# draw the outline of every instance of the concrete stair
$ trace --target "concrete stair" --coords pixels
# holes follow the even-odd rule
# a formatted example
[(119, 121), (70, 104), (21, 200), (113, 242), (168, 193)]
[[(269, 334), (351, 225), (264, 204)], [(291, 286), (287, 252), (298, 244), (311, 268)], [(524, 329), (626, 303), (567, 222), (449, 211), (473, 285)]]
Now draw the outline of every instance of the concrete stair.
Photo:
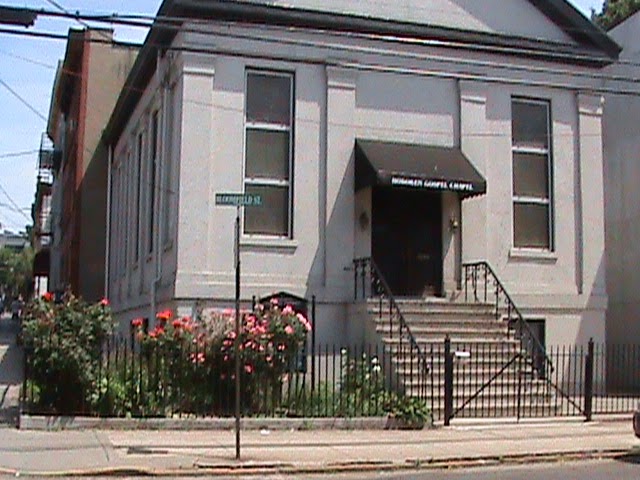
[[(444, 405), (444, 342), (447, 335), (451, 341), (451, 350), (454, 354), (454, 410), (476, 395), (458, 416), (481, 416), (486, 417), (517, 416), (519, 412), (532, 417), (553, 410), (553, 398), (551, 389), (545, 380), (540, 379), (530, 358), (510, 331), (507, 322), (496, 318), (493, 305), (482, 303), (466, 303), (462, 301), (400, 299), (396, 301), (405, 321), (420, 349), (424, 360), (421, 361), (407, 334), (400, 335), (399, 321), (396, 317), (391, 325), (389, 319), (389, 302), (372, 299), (367, 302), (367, 312), (383, 345), (389, 364), (387, 371), (396, 387), (408, 395), (424, 397), (430, 405), (437, 419), (442, 417)], [(426, 372), (421, 364), (426, 362)]]

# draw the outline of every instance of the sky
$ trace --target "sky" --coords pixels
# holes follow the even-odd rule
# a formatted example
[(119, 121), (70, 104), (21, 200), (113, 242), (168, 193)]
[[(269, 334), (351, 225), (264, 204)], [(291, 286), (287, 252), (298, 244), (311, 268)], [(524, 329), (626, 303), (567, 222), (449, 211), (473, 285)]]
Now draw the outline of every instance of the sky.
[[(63, 58), (66, 44), (64, 40), (39, 39), (0, 33), (0, 230), (21, 231), (31, 222), (30, 211), (34, 199), (37, 173), (37, 159), (42, 135), (45, 131), (57, 62)], [(55, 11), (61, 7), (71, 12), (79, 11), (84, 14), (134, 13), (145, 14), (155, 14), (162, 0), (0, 0), (0, 6), (39, 8)], [(31, 30), (52, 32), (66, 35), (70, 27), (83, 27), (72, 20), (39, 17)], [(115, 26), (115, 36), (116, 40), (142, 42), (146, 34), (145, 29), (127, 28)], [(588, 16), (592, 7), (599, 11), (603, 0), (571, 0), (574, 5)]]

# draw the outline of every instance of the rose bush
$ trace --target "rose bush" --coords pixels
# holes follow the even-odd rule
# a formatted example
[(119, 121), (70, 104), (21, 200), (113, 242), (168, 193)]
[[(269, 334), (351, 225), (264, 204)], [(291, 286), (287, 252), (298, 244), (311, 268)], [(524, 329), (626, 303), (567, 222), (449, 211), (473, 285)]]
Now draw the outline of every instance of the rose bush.
[[(135, 337), (148, 361), (142, 363), (141, 372), (147, 364), (155, 370), (160, 369), (164, 374), (147, 375), (144, 391), (149, 397), (147, 403), (158, 403), (157, 398), (169, 399), (184, 412), (201, 412), (216, 411), (222, 414), (231, 414), (233, 410), (233, 394), (235, 382), (235, 312), (231, 310), (207, 314), (201, 313), (195, 321), (188, 317), (174, 318), (172, 312), (168, 310), (158, 313), (153, 330), (146, 331), (143, 319), (134, 319), (131, 323)], [(283, 375), (290, 369), (311, 328), (309, 320), (288, 305), (281, 307), (275, 300), (266, 307), (259, 305), (252, 311), (242, 313), (238, 348), (241, 364), (242, 396), (245, 410), (255, 411), (260, 409), (259, 403), (268, 395), (270, 408), (277, 402)]]
[(33, 299), (25, 306), (22, 323), (22, 336), (28, 360), (26, 373), (29, 379), (31, 391), (36, 392), (34, 400), (38, 407), (57, 413), (79, 413), (89, 408), (97, 382), (99, 370), (101, 366), (101, 347), (104, 341), (112, 332), (113, 323), (107, 299), (95, 304), (89, 304), (69, 293), (64, 295), (61, 302), (54, 303), (52, 294), (46, 293), (40, 298)]

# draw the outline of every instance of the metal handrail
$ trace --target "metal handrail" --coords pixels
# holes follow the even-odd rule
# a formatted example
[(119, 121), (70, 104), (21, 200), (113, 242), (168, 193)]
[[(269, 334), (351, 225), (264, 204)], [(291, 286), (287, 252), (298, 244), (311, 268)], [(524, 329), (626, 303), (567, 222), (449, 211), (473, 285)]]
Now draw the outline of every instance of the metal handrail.
[(495, 285), (495, 314), (498, 319), (500, 315), (500, 297), (502, 296), (506, 299), (507, 317), (511, 328), (512, 318), (512, 311), (515, 315), (519, 330), (519, 339), (523, 347), (523, 331), (525, 331), (534, 348), (544, 356), (544, 362), (549, 368), (551, 374), (554, 370), (554, 366), (547, 354), (546, 349), (534, 334), (529, 325), (525, 320), (519, 309), (496, 274), (489, 263), (485, 261), (463, 263), (464, 273), (465, 302), (468, 300), (468, 290), (469, 270), (472, 270), (473, 280), (473, 291), (475, 300), (479, 301), (477, 289), (477, 270), (482, 267), (484, 275), (484, 302), (487, 303), (488, 299), (487, 280), (491, 279)]
[[(428, 364), (426, 355), (420, 347), (404, 317), (404, 316), (388, 284), (374, 260), (370, 257), (365, 257), (352, 260), (355, 268), (354, 279), (354, 299), (358, 300), (358, 272), (362, 272), (361, 278), (362, 288), (362, 299), (366, 298), (366, 269), (368, 264), (372, 275), (371, 282), (372, 284), (375, 276), (383, 290), (379, 294), (380, 301), (385, 297), (388, 299), (391, 309), (393, 309), (399, 320), (400, 328), (400, 336), (403, 330), (407, 334), (411, 347), (416, 350), (425, 370), (428, 371)], [(391, 311), (389, 312), (390, 328), (390, 333), (393, 338), (393, 315)], [(380, 304), (380, 315), (382, 312), (382, 307)], [(369, 286), (373, 289), (373, 284)]]

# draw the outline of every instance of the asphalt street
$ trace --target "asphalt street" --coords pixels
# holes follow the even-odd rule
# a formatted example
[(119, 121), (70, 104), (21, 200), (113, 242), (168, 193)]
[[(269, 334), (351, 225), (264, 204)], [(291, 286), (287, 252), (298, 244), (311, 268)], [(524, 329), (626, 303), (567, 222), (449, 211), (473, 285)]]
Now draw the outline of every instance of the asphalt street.
[[(377, 472), (344, 474), (314, 475), (295, 476), (296, 480), (435, 480), (592, 480), (637, 480), (640, 476), (640, 456), (631, 458), (623, 458), (611, 461), (591, 461), (492, 467), (467, 469), (459, 469), (451, 471), (443, 470), (395, 473)], [(290, 475), (276, 474), (275, 475), (245, 476), (215, 476), (179, 477), (184, 479), (193, 478), (201, 479), (212, 478), (219, 480), (255, 480), (259, 478), (266, 480), (289, 480), (294, 477)], [(150, 477), (120, 476), (118, 478), (133, 480), (142, 480)], [(176, 477), (154, 477), (160, 480), (174, 479)], [(103, 479), (106, 477), (82, 477), (86, 479)], [(0, 478), (15, 478), (15, 476), (0, 476)], [(35, 479), (39, 478), (43, 479), (52, 477), (28, 477)]]

